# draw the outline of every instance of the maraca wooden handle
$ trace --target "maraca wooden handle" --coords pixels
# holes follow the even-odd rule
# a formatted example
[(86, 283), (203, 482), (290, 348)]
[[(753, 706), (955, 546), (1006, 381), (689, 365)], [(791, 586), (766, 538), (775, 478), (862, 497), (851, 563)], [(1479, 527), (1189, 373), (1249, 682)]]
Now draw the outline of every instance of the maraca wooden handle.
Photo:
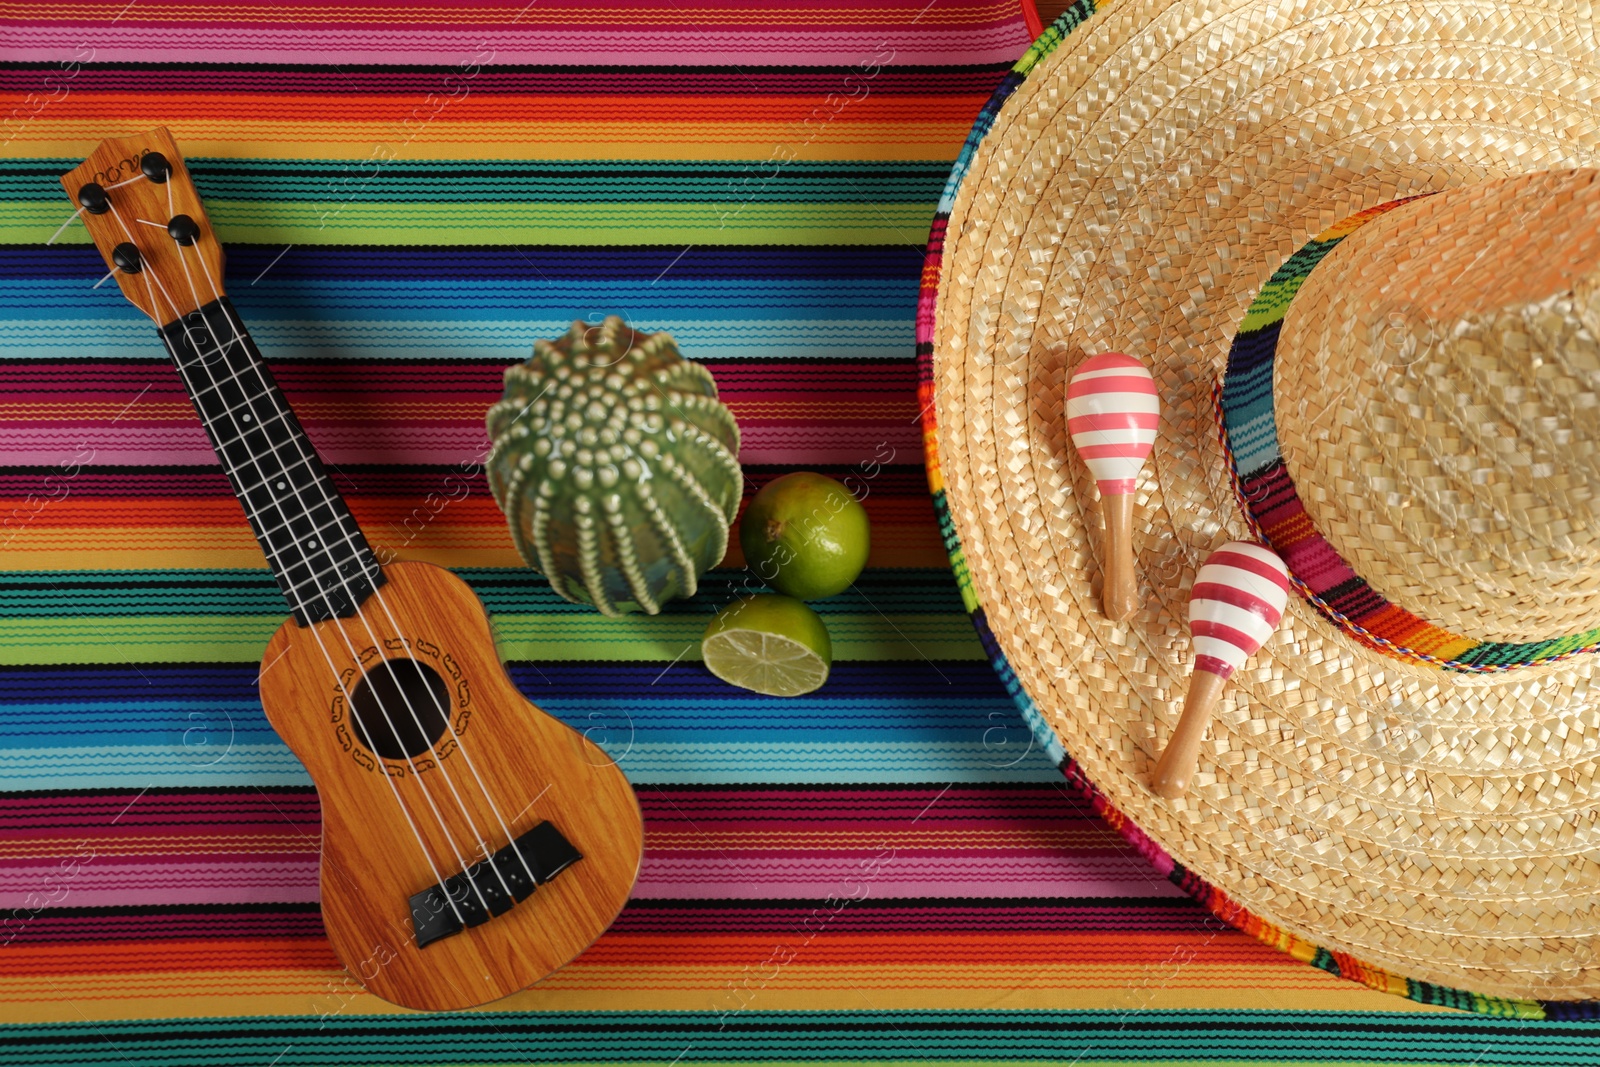
[(1157, 763), (1151, 778), (1152, 789), (1163, 798), (1172, 799), (1182, 795), (1186, 792), (1197, 766), (1201, 746), (1226, 682), (1224, 678), (1208, 671), (1197, 670), (1192, 675), (1184, 709), (1177, 728)]
[(1116, 622), (1127, 621), (1138, 609), (1138, 587), (1134, 564), (1132, 533), (1134, 498), (1132, 494), (1102, 496), (1101, 503), (1104, 524), (1102, 608), (1106, 616)]

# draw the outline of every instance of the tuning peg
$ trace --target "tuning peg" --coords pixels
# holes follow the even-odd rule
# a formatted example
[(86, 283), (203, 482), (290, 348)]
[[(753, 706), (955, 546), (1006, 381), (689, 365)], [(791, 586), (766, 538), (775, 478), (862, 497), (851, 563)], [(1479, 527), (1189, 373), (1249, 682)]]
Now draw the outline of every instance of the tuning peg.
[(97, 183), (86, 183), (78, 189), (78, 201), (81, 208), (95, 215), (104, 214), (110, 210), (110, 203), (108, 195), (105, 189)]
[(128, 274), (137, 274), (143, 269), (142, 257), (137, 247), (128, 241), (114, 247), (112, 254), (112, 261), (116, 268)]
[(163, 184), (168, 180), (172, 172), (171, 164), (164, 154), (156, 151), (151, 151), (144, 154), (140, 160), (140, 169), (144, 176), (150, 181), (157, 184)]
[(1196, 767), (1201, 743), (1229, 676), (1272, 635), (1280, 621), (1287, 602), (1289, 580), (1286, 566), (1277, 554), (1261, 545), (1231, 541), (1212, 552), (1198, 572), (1190, 600), (1189, 613), (1195, 663), (1181, 719), (1151, 776), (1154, 792), (1169, 799), (1184, 794)]
[(177, 214), (170, 219), (166, 228), (169, 235), (178, 245), (185, 247), (194, 246), (200, 234), (200, 228), (193, 218), (186, 214)]
[(1159, 421), (1159, 396), (1151, 373), (1137, 358), (1115, 352), (1095, 356), (1081, 364), (1069, 379), (1066, 404), (1068, 430), (1074, 445), (1097, 481), (1100, 492), (1100, 511), (1105, 532), (1102, 544), (1102, 608), (1107, 617), (1120, 622), (1132, 616), (1138, 607), (1137, 580), (1134, 569), (1132, 538), (1133, 495), (1140, 470), (1153, 445)]

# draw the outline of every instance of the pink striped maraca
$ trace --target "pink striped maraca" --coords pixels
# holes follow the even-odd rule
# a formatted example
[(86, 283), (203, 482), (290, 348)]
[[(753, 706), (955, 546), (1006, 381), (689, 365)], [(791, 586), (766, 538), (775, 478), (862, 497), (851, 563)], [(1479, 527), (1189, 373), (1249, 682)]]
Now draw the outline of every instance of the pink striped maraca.
[(1174, 798), (1185, 792), (1197, 765), (1200, 745), (1228, 677), (1269, 638), (1279, 624), (1287, 601), (1289, 582), (1286, 566), (1274, 552), (1257, 544), (1231, 541), (1212, 552), (1197, 574), (1190, 601), (1190, 625), (1196, 664), (1180, 722), (1152, 774), (1152, 787), (1161, 797)]
[(1116, 352), (1098, 355), (1082, 363), (1069, 379), (1066, 404), (1067, 425), (1073, 444), (1097, 481), (1101, 496), (1100, 508), (1105, 529), (1102, 556), (1104, 613), (1115, 622), (1130, 618), (1137, 608), (1137, 581), (1134, 571), (1132, 537), (1133, 497), (1139, 472), (1154, 443), (1159, 419), (1159, 398), (1151, 373), (1136, 358)]

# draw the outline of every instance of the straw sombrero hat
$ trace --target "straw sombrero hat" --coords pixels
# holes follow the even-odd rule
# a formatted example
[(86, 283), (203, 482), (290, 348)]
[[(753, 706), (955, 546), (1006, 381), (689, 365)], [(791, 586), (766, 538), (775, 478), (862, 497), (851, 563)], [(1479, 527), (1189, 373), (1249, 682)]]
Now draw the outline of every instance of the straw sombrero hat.
[[(1236, 924), (1327, 969), (1426, 1001), (1527, 1015), (1588, 1013), (1600, 992), (1600, 496), (1600, 175), (1600, 104), (1600, 42), (1588, 3), (1124, 0), (1073, 8), (1035, 44), (980, 117), (934, 221), (920, 324), (930, 476), (969, 611), (1035, 731), (1122, 830), (1178, 882)], [(1149, 789), (1150, 767), (1173, 731), (1193, 666), (1186, 607), (1195, 572), (1211, 548), (1234, 539), (1272, 545), (1295, 581), (1279, 632), (1232, 677), (1187, 794), (1165, 801)], [(1096, 482), (1069, 445), (1063, 412), (1066, 374), (1108, 349), (1132, 354), (1152, 370), (1162, 405), (1157, 441), (1138, 481), (1134, 528), (1140, 609), (1123, 625), (1101, 613)]]

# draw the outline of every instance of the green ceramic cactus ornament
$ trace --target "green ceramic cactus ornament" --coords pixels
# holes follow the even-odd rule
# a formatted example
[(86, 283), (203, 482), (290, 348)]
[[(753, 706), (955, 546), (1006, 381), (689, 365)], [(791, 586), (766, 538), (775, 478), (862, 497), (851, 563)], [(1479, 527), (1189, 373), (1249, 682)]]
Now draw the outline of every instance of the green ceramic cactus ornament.
[(492, 446), (486, 466), (490, 488), (507, 519), (517, 549), (530, 566), (547, 577), (556, 593), (571, 601), (591, 604), (604, 614), (657, 613), (667, 600), (694, 595), (699, 576), (722, 559), (742, 492), (738, 427), (705, 367), (681, 356), (671, 335), (637, 333), (616, 316), (595, 327), (579, 320), (557, 341), (536, 341), (531, 359), (506, 369), (504, 398), (489, 409), (486, 421)]

